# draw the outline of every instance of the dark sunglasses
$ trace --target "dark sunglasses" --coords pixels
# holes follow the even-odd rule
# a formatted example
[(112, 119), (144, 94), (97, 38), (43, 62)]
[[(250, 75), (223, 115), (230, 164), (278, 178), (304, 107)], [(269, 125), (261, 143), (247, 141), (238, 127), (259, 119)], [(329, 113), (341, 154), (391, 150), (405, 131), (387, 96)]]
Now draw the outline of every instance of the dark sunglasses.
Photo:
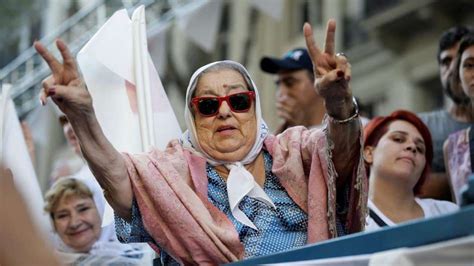
[(232, 111), (237, 113), (246, 112), (251, 108), (252, 101), (255, 97), (255, 91), (245, 91), (247, 92), (242, 92), (220, 97), (196, 97), (191, 100), (191, 102), (202, 116), (213, 116), (217, 114), (222, 102), (225, 100)]

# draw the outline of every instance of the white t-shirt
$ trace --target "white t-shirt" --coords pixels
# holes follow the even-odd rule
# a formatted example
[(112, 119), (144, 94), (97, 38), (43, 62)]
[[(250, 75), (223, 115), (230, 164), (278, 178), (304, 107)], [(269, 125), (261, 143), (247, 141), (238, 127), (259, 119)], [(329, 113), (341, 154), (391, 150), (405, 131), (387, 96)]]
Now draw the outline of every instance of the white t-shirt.
[[(456, 204), (452, 203), (453, 202), (431, 199), (425, 199), (415, 198), (415, 201), (419, 204), (422, 209), (424, 214), (424, 218), (429, 218), (457, 211), (459, 208)], [(379, 217), (382, 220), (389, 226), (397, 225), (383, 214), (375, 205), (370, 199), (368, 205), (369, 209), (376, 213)], [(365, 231), (373, 231), (378, 229), (381, 227), (369, 216), (367, 216), (366, 221), (366, 226)]]

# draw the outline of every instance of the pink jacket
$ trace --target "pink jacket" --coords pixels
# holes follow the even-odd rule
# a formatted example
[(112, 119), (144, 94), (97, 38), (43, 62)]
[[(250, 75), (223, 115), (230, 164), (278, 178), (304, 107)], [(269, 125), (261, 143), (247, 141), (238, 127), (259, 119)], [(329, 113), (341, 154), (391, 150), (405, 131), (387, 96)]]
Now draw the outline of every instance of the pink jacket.
[[(124, 155), (134, 194), (140, 210), (145, 228), (157, 243), (179, 262), (186, 264), (222, 264), (244, 259), (244, 248), (233, 225), (226, 215), (209, 202), (207, 196), (208, 181), (206, 171), (206, 160), (183, 148), (178, 140), (172, 140), (165, 151), (154, 150), (147, 154), (137, 155)], [(303, 127), (294, 127), (277, 136), (270, 135), (265, 139), (264, 147), (273, 157), (272, 170), (295, 203), (308, 214), (308, 244), (336, 237), (336, 174), (332, 159), (332, 145), (323, 130), (308, 130)], [(367, 180), (361, 154), (350, 181), (351, 185), (349, 210), (346, 222), (350, 232), (357, 232), (363, 230), (367, 201)]]

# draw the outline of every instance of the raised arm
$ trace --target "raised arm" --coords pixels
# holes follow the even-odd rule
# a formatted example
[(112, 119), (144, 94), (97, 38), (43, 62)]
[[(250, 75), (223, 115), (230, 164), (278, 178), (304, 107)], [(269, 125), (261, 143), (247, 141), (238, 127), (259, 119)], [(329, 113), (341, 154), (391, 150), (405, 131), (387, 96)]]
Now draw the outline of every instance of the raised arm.
[(351, 78), (351, 67), (344, 55), (335, 55), (335, 36), (336, 24), (334, 20), (328, 20), (324, 51), (321, 51), (316, 44), (313, 36), (313, 32), (309, 24), (305, 23), (303, 30), (307, 47), (314, 66), (315, 84), (316, 91), (324, 98), (326, 111), (329, 116), (329, 121), (328, 128), (329, 138), (333, 141), (334, 145), (333, 155), (332, 159), (338, 175), (338, 184), (340, 184), (353, 174), (353, 170), (359, 161), (357, 159), (360, 154), (360, 136), (361, 132), (360, 123), (356, 113), (356, 107), (354, 103), (351, 88), (349, 82)]
[(62, 40), (57, 40), (56, 45), (62, 56), (63, 62), (58, 61), (41, 43), (35, 42), (34, 47), (47, 63), (52, 73), (53, 74), (43, 81), (43, 88), (40, 94), (40, 101), (44, 105), (49, 96), (53, 101), (67, 117), (71, 124), (79, 140), (81, 150), (90, 168), (103, 190), (107, 200), (118, 215), (126, 219), (129, 218), (133, 197), (131, 185), (128, 175), (124, 160), (121, 155), (106, 138), (97, 120), (92, 103), (92, 99), (81, 77), (77, 68), (77, 63), (65, 44)]

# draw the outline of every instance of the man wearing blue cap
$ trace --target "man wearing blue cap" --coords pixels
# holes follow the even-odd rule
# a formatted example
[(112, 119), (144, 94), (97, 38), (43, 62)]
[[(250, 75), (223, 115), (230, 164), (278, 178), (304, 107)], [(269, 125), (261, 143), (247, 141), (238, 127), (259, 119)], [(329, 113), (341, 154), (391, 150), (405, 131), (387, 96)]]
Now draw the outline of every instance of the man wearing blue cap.
[(261, 69), (266, 72), (277, 75), (276, 84), (278, 88), (276, 99), (277, 115), (283, 119), (283, 123), (277, 129), (275, 133), (280, 133), (289, 127), (300, 125), (310, 128), (320, 126), (322, 122), (325, 112), (323, 98), (318, 95), (314, 88), (313, 66), (307, 50), (302, 48), (297, 48), (286, 53), (281, 59), (277, 58), (263, 57), (260, 62)]

